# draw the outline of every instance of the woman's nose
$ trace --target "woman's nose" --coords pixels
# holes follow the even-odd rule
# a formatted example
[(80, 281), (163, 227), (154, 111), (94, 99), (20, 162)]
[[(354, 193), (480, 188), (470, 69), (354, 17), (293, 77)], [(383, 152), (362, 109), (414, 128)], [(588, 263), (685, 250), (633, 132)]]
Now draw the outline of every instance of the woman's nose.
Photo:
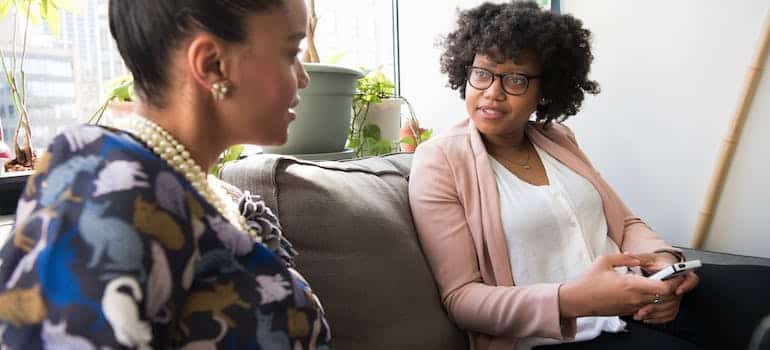
[(307, 72), (301, 62), (297, 62), (297, 71), (296, 69), (297, 75), (298, 87), (299, 89), (303, 89), (307, 87), (308, 86), (310, 82), (310, 78)]
[(506, 98), (506, 94), (503, 88), (502, 84), (502, 80), (498, 78), (495, 78), (492, 83), (484, 92), (485, 97), (495, 100), (503, 100)]

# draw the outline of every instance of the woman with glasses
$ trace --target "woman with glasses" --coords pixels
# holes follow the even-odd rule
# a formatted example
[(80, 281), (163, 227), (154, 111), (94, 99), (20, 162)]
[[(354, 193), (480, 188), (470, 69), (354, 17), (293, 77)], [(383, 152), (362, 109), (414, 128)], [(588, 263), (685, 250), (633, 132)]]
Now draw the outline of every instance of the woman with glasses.
[(141, 100), (139, 109), (116, 128), (78, 125), (57, 136), (42, 157), (20, 200), (13, 236), (0, 252), (0, 348), (9, 349), (328, 349), (332, 338), (319, 301), (293, 265), (293, 251), (283, 238), (276, 217), (255, 194), (241, 193), (206, 174), (222, 152), (233, 144), (280, 144), (286, 141), (288, 124), (295, 118), (292, 108), (300, 101), (296, 92), (309, 84), (308, 76), (296, 57), (308, 23), (304, 0), (175, 0), (110, 0), (109, 5), (110, 30), (135, 83), (135, 89)]
[[(579, 111), (585, 93), (598, 94), (599, 85), (588, 78), (592, 58), (589, 33), (575, 17), (543, 11), (533, 2), (485, 3), (460, 14), (457, 29), (445, 37), (441, 68), (449, 77), (450, 88), (457, 89), (465, 102), (468, 119), (417, 148), (410, 178), (410, 201), (419, 237), (437, 282), (445, 309), (458, 326), (468, 331), (476, 349), (527, 349), (535, 347), (566, 349), (649, 349), (655, 346), (680, 349), (699, 348), (710, 335), (703, 331), (705, 322), (714, 327), (713, 318), (698, 317), (724, 308), (713, 302), (707, 311), (684, 305), (704, 298), (685, 296), (699, 285), (699, 277), (693, 272), (663, 282), (642, 277), (683, 259), (682, 253), (665, 242), (627, 208), (610, 186), (604, 181), (577, 144), (574, 134), (562, 122)], [(726, 344), (746, 344), (756, 322), (769, 311), (767, 301), (756, 303), (758, 310), (739, 316), (738, 336), (717, 337)], [(770, 283), (770, 274), (765, 270), (753, 275), (759, 285)], [(752, 301), (761, 300), (762, 293), (754, 293)], [(682, 315), (692, 310), (696, 316)]]

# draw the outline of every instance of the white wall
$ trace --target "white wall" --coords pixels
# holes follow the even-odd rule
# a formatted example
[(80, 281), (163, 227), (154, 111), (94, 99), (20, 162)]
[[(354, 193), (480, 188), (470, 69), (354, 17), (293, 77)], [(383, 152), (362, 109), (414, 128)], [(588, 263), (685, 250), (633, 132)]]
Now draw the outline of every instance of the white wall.
[(740, 145), (717, 212), (711, 233), (706, 243), (706, 248), (715, 250), (744, 253), (751, 255), (770, 257), (770, 160), (768, 156), (770, 145), (770, 67), (766, 67), (764, 76), (758, 90), (758, 99), (753, 106), (744, 130)]
[[(721, 143), (733, 113), (770, 4), (767, 0), (750, 0), (738, 2), (718, 0), (665, 1), (566, 0), (562, 2), (563, 11), (582, 19), (593, 30), (596, 59), (592, 76), (602, 83), (603, 93), (589, 100), (582, 112), (572, 123), (582, 143), (597, 165), (626, 201), (657, 230), (675, 244), (688, 245), (712, 175)], [(766, 117), (770, 109), (770, 74), (765, 74), (729, 179), (706, 248), (737, 253), (770, 256), (770, 170), (768, 159), (770, 144), (770, 128)]]
[(399, 42), (401, 54), (401, 94), (410, 100), (423, 127), (430, 128), (437, 132), (447, 129), (464, 118), (465, 114), (464, 102), (459, 98), (459, 93), (448, 88), (446, 76), (440, 73), (439, 58), (442, 50), (437, 46), (438, 39), (452, 30), (456, 21), (458, 9), (466, 9), (481, 4), (483, 0), (423, 0), (419, 1), (399, 1)]
[[(633, 1), (603, 0), (562, 0), (562, 11), (582, 19), (594, 34), (595, 61), (591, 77), (601, 82), (602, 94), (586, 99), (582, 112), (569, 122), (595, 165), (631, 207), (672, 244), (689, 246), (697, 215), (702, 205), (726, 128), (735, 109), (748, 66), (754, 53), (765, 16), (770, 6), (768, 0), (747, 0), (739, 2), (720, 0), (655, 0)], [(770, 73), (766, 73), (745, 130), (706, 249), (770, 257), (770, 119)], [(462, 119), (464, 108), (456, 93), (445, 88), (446, 80), (438, 71), (438, 50), (432, 47), (438, 34), (452, 30), (455, 3), (475, 4), (479, 1), (429, 1), (402, 3), (401, 16), (402, 94), (412, 99), (425, 125), (441, 131)]]

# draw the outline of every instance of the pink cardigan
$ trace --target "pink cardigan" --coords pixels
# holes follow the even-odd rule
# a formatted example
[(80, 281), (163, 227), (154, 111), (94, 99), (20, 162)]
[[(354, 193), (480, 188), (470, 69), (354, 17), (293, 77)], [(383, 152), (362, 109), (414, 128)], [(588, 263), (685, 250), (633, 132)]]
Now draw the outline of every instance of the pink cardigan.
[[(469, 331), (474, 349), (512, 349), (518, 338), (534, 336), (567, 339), (574, 337), (576, 330), (575, 319), (560, 319), (558, 304), (558, 284), (540, 284), (511, 288), (514, 284), (500, 213), (499, 195), (494, 174), (481, 136), (469, 118), (443, 134), (421, 145), (414, 156), (409, 185), (410, 204), (421, 244), (438, 284), (443, 304), (451, 318), (462, 328)], [(554, 123), (547, 131), (531, 123), (526, 132), (532, 142), (577, 173), (586, 178), (598, 191), (602, 199), (610, 237), (624, 251), (639, 253), (672, 248), (656, 235), (651, 229), (632, 213), (592, 166), (575, 141), (574, 134), (565, 126)]]

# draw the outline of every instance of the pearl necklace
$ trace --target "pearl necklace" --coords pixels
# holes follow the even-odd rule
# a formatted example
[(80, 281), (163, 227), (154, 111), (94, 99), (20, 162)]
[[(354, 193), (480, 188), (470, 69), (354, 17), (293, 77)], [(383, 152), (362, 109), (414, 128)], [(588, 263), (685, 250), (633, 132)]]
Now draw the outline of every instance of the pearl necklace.
[(263, 241), (254, 229), (249, 226), (244, 216), (240, 215), (236, 205), (228, 197), (224, 189), (215, 185), (219, 180), (215, 177), (203, 171), (202, 167), (194, 160), (184, 146), (159, 125), (137, 114), (133, 114), (120, 123), (119, 128), (135, 136), (142, 141), (156, 154), (164, 160), (177, 172), (185, 177), (192, 185), (195, 190), (235, 227), (246, 233), (259, 243)]

